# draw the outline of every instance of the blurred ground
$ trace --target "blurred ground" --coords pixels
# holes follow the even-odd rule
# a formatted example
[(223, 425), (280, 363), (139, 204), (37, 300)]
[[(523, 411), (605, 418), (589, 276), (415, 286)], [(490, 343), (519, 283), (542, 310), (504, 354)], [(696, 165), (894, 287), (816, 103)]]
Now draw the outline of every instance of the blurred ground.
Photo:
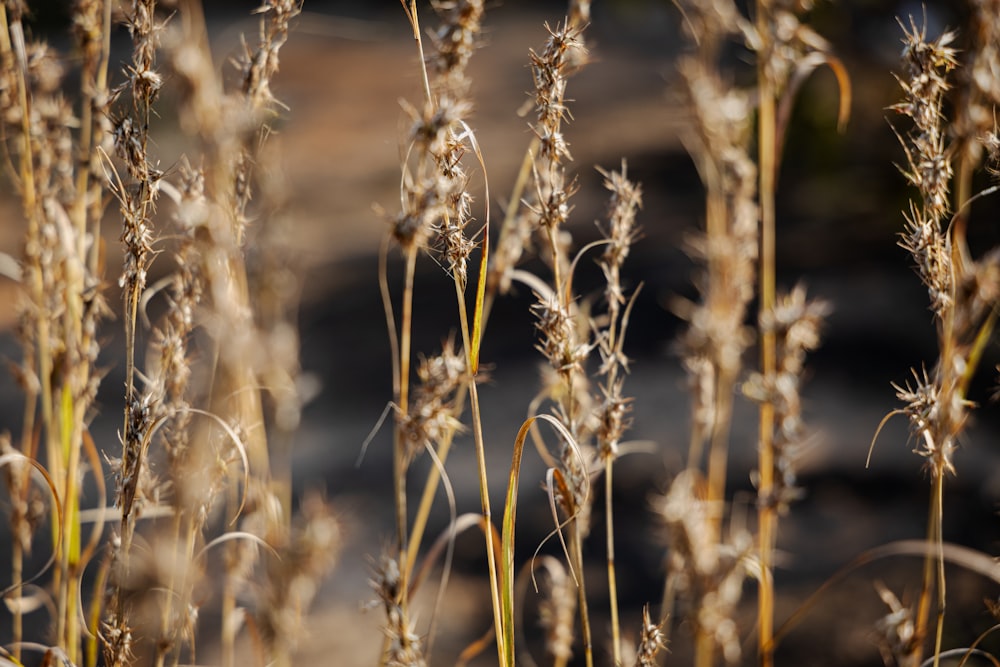
[[(811, 361), (806, 414), (818, 435), (801, 474), (807, 496), (781, 524), (778, 622), (842, 565), (865, 550), (892, 540), (922, 537), (929, 484), (909, 450), (903, 417), (888, 422), (867, 470), (864, 461), (879, 420), (896, 407), (890, 382), (906, 380), (910, 366), (933, 363), (933, 333), (924, 292), (895, 243), (905, 199), (892, 161), (901, 157), (884, 117), (898, 90), (890, 73), (899, 49), (894, 14), (920, 13), (919, 6), (899, 2), (831, 3), (818, 8), (817, 29), (832, 40), (854, 78), (855, 109), (846, 134), (835, 133), (836, 88), (828, 71), (807, 85), (790, 139), (778, 197), (780, 282), (789, 286), (800, 279), (834, 306), (824, 347)], [(324, 486), (350, 526), (350, 540), (339, 565), (318, 601), (300, 664), (374, 665), (380, 644), (379, 611), (361, 613), (368, 594), (368, 555), (376, 555), (392, 534), (390, 434), (386, 429), (375, 439), (361, 467), (354, 467), (362, 443), (391, 396), (389, 350), (378, 292), (376, 254), (386, 226), (373, 205), (393, 213), (398, 205), (400, 143), (406, 124), (398, 99), (420, 94), (413, 42), (399, 5), (307, 4), (310, 10), (283, 51), (276, 93), (291, 108), (277, 133), (298, 224), (290, 241), (302, 272), (304, 301), (301, 314), (303, 366), (323, 387), (306, 413), (293, 469), (298, 487)], [(624, 459), (616, 471), (620, 570), (625, 629), (637, 628), (641, 604), (660, 600), (663, 548), (649, 501), (681, 466), (687, 441), (685, 381), (671, 347), (679, 329), (667, 306), (676, 294), (691, 295), (690, 266), (679, 247), (700, 220), (701, 198), (697, 176), (681, 145), (685, 116), (671, 95), (679, 16), (669, 2), (597, 2), (588, 35), (595, 61), (569, 83), (574, 119), (567, 131), (581, 185), (573, 216), (576, 238), (589, 239), (605, 205), (595, 165), (616, 168), (624, 157), (645, 191), (644, 238), (630, 259), (628, 281), (646, 283), (633, 316), (626, 350), (635, 362), (625, 390), (635, 397), (633, 436), (656, 444), (655, 453)], [(544, 41), (543, 21), (559, 21), (562, 4), (507, 3), (489, 7), (485, 45), (473, 60), (474, 127), (485, 157), (495, 212), (502, 206), (530, 137), (526, 119), (516, 115), (531, 85), (526, 52)], [(872, 584), (876, 577), (909, 596), (916, 593), (920, 563), (872, 565), (833, 588), (785, 643), (778, 664), (879, 665), (873, 623), (884, 611)], [(492, 381), (481, 389), (495, 504), (501, 500), (514, 435), (537, 388), (537, 364), (527, 294), (499, 302), (484, 343), (483, 360), (493, 366)], [(992, 447), (1000, 430), (992, 403), (969, 432), (946, 503), (945, 538), (997, 554), (1000, 460)], [(462, 536), (433, 664), (451, 664), (462, 646), (490, 626), (479, 536)], [(418, 269), (415, 350), (432, 353), (454, 325), (454, 298), (439, 267), (426, 260)], [(950, 646), (970, 641), (990, 624), (980, 600), (998, 595), (997, 586), (957, 573), (950, 589)], [(527, 457), (519, 511), (519, 561), (526, 562), (551, 526), (538, 457)], [(737, 506), (749, 504), (756, 424), (751, 406), (739, 406), (730, 475)], [(460, 512), (478, 511), (471, 445), (465, 437), (448, 462)], [(113, 443), (120, 420), (121, 363), (104, 382), (96, 431)], [(216, 48), (221, 58), (236, 51), (239, 31), (254, 29), (218, 9)], [(0, 381), (0, 425), (17, 429), (19, 398), (10, 380)], [(18, 222), (0, 226), (0, 250), (17, 252)], [(593, 609), (606, 609), (600, 569), (589, 578)], [(985, 211), (979, 245), (997, 243), (996, 217)], [(165, 118), (160, 147), (168, 164), (177, 150)], [(579, 283), (595, 285), (600, 272), (583, 262)], [(1, 218), (18, 221), (11, 197), (0, 200)], [(670, 664), (690, 662), (679, 634)], [(0, 281), (0, 304), (10, 304), (11, 283)], [(603, 547), (594, 539), (589, 554), (599, 569)], [(594, 629), (599, 646), (608, 634), (600, 618)], [(9, 335), (3, 336), (3, 353), (16, 357)], [(432, 534), (446, 526), (444, 513), (435, 518)], [(2, 306), (0, 316), (6, 330), (12, 310)], [(958, 21), (930, 9), (931, 20)], [(478, 664), (492, 665), (491, 648)]]

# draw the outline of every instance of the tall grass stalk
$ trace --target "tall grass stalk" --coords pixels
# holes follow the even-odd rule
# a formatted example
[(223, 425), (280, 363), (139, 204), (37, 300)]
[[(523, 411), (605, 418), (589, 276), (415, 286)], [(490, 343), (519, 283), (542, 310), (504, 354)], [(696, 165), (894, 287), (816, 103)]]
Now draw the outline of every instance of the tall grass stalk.
[[(760, 264), (759, 311), (762, 315), (774, 310), (776, 299), (775, 256), (775, 185), (777, 170), (776, 82), (769, 68), (774, 66), (769, 59), (771, 50), (775, 48), (772, 35), (773, 16), (769, 2), (758, 0), (756, 7), (757, 17), (757, 37), (761, 42), (758, 49), (758, 88), (760, 100), (758, 127), (758, 161), (760, 217)], [(758, 585), (758, 640), (761, 667), (773, 666), (772, 645), (774, 608), (773, 557), (776, 527), (776, 506), (772, 501), (775, 461), (773, 442), (775, 419), (775, 407), (772, 401), (762, 401), (759, 412), (759, 478), (758, 482), (759, 508), (758, 542), (761, 575)], [(776, 370), (776, 339), (774, 331), (763, 331), (760, 340), (760, 368), (764, 377), (774, 377)]]
[[(925, 560), (923, 581), (915, 618), (915, 642), (905, 660), (920, 663), (933, 605), (937, 610), (932, 662), (937, 667), (942, 653), (946, 589), (944, 568), (943, 511), (945, 476), (955, 472), (953, 457), (973, 403), (966, 396), (979, 359), (980, 342), (992, 331), (997, 312), (992, 287), (985, 292), (978, 286), (990, 281), (997, 259), (994, 252), (974, 260), (968, 250), (964, 217), (972, 198), (958, 202), (958, 210), (953, 216), (948, 204), (953, 172), (948, 123), (943, 112), (950, 72), (958, 66), (957, 50), (951, 46), (957, 34), (948, 31), (932, 41), (911, 17), (908, 25), (902, 22), (904, 73), (899, 77), (904, 99), (892, 108), (913, 121), (913, 127), (898, 135), (907, 160), (900, 168), (907, 181), (918, 190), (918, 197), (911, 200), (900, 245), (911, 253), (916, 271), (927, 288), (937, 332), (939, 357), (932, 371), (913, 371), (913, 381), (897, 387), (897, 397), (906, 405), (899, 412), (907, 415), (918, 452), (926, 458), (932, 481), (927, 523), (927, 541), (935, 547)], [(961, 164), (957, 184), (958, 196), (967, 197), (971, 155), (967, 135), (959, 138)], [(966, 97), (978, 101), (982, 93), (966, 90)]]
[(826, 41), (805, 24), (803, 16), (809, 5), (772, 0), (758, 0), (756, 7), (755, 34), (752, 43), (757, 56), (758, 128), (757, 134), (760, 219), (760, 253), (758, 327), (760, 336), (760, 375), (752, 377), (745, 390), (759, 402), (758, 535), (759, 574), (758, 611), (758, 651), (762, 667), (773, 665), (774, 599), (773, 553), (776, 545), (778, 517), (800, 493), (795, 486), (795, 460), (805, 441), (800, 419), (798, 387), (805, 353), (819, 345), (819, 324), (830, 308), (825, 302), (805, 302), (804, 288), (798, 286), (788, 294), (779, 296), (776, 281), (776, 229), (775, 198), (782, 151), (792, 106), (802, 83), (820, 65), (828, 65), (837, 77), (840, 100), (837, 125), (843, 130), (850, 108), (850, 85), (844, 69)]
[[(435, 471), (427, 478), (412, 535), (409, 531), (405, 477), (416, 441), (433, 441), (438, 461), (445, 461), (455, 429), (449, 426), (443, 437), (430, 435), (420, 413), (411, 415), (410, 382), (413, 283), (418, 252), (429, 249), (428, 241), (435, 241), (454, 284), (464, 351), (464, 381), (467, 385), (477, 456), (481, 503), (498, 657), (502, 665), (509, 659), (502, 638), (499, 584), (494, 547), (483, 434), (476, 381), (482, 317), (482, 305), (485, 276), (481, 272), (477, 283), (474, 315), (470, 326), (466, 303), (467, 263), (476, 245), (464, 231), (471, 220), (471, 198), (461, 160), (467, 152), (476, 156), (485, 174), (485, 165), (473, 133), (462, 117), (469, 111), (465, 68), (476, 44), (483, 7), (479, 1), (434, 5), (443, 22), (433, 36), (433, 52), (425, 52), (416, 2), (401, 2), (410, 24), (419, 56), (424, 99), (420, 107), (408, 109), (414, 123), (403, 163), (401, 194), (403, 209), (396, 221), (393, 232), (404, 253), (404, 279), (401, 320), (398, 337), (398, 361), (394, 362), (397, 410), (394, 465), (400, 580), (398, 608), (398, 623), (406, 625), (410, 575), (440, 474)], [(461, 389), (443, 418), (450, 422), (457, 419), (464, 401), (465, 389)], [(481, 262), (485, 268), (487, 257), (489, 210), (487, 203)], [(382, 660), (394, 661), (391, 645), (384, 645)]]
[[(20, 336), (25, 359), (17, 374), (26, 396), (21, 452), (33, 460), (38, 454), (36, 442), (44, 443), (45, 459), (60, 500), (52, 506), (53, 589), (55, 634), (71, 659), (78, 659), (81, 632), (78, 621), (77, 602), (84, 548), (81, 542), (79, 500), (82, 477), (81, 458), (87, 436), (86, 424), (99, 383), (97, 325), (106, 312), (99, 290), (100, 271), (94, 231), (99, 232), (102, 206), (89, 182), (95, 175), (91, 150), (104, 142), (106, 125), (100, 115), (106, 108), (106, 43), (100, 32), (102, 4), (85, 2), (78, 7), (81, 19), (75, 39), (83, 54), (79, 121), (70, 101), (62, 96), (63, 68), (46, 45), (27, 41), (23, 6), (16, 2), (2, 7), (0, 55), (4, 72), (4, 137), (10, 138), (6, 146), (27, 224), (21, 276), (26, 296), (20, 308)], [(13, 554), (15, 586), (20, 589), (25, 551), (30, 548), (31, 517), (16, 509), (12, 518), (17, 539)], [(17, 465), (11, 480), (16, 504), (29, 501), (28, 469)], [(81, 149), (74, 145), (75, 135), (86, 141), (87, 159), (78, 161)], [(20, 609), (13, 620), (17, 637), (23, 632)]]

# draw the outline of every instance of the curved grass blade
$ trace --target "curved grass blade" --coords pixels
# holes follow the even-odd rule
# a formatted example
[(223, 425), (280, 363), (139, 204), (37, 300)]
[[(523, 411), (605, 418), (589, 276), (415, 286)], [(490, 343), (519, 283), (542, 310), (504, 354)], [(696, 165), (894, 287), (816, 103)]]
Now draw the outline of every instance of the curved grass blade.
[(544, 420), (551, 424), (572, 447), (576, 449), (575, 441), (564, 425), (551, 415), (539, 415), (527, 419), (520, 428), (515, 440), (502, 524), (501, 543), (501, 566), (500, 570), (501, 590), (501, 608), (502, 612), (501, 625), (505, 650), (504, 667), (513, 667), (514, 661), (514, 567), (513, 563), (514, 543), (514, 530), (516, 522), (516, 510), (521, 464), (526, 439), (535, 421)]

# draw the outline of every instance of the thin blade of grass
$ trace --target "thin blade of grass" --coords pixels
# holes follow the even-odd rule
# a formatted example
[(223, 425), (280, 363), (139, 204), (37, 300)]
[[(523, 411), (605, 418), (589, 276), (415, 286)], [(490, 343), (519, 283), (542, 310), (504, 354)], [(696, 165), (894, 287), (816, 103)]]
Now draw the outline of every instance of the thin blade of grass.
[(526, 439), (535, 421), (542, 420), (551, 424), (574, 450), (579, 451), (571, 434), (561, 422), (553, 416), (544, 414), (528, 418), (523, 422), (516, 437), (508, 483), (502, 527), (501, 567), (500, 574), (502, 584), (501, 595), (502, 618), (501, 623), (506, 654), (505, 667), (511, 667), (514, 663), (514, 606), (513, 602), (514, 584), (514, 571), (513, 560), (517, 497), (520, 475), (520, 469)]
[[(58, 491), (54, 482), (48, 472), (40, 462), (16, 452), (0, 455), (0, 468), (17, 463), (30, 465), (42, 478), (51, 496), (55, 511), (54, 523), (58, 526), (62, 526), (63, 508)], [(36, 574), (17, 583), (0, 590), (0, 597), (5, 597), (13, 591), (28, 585), (37, 580), (52, 567), (60, 550), (60, 543), (63, 538), (62, 531), (57, 531), (57, 541), (48, 559)]]
[(940, 556), (945, 561), (980, 575), (996, 583), (1000, 583), (1000, 562), (983, 553), (967, 547), (951, 543), (936, 544), (923, 540), (903, 540), (889, 543), (864, 552), (842, 567), (830, 577), (808, 598), (788, 618), (773, 634), (772, 648), (776, 647), (780, 642), (803, 618), (819, 601), (823, 594), (851, 573), (875, 561), (891, 557), (903, 556), (907, 557), (934, 558)]

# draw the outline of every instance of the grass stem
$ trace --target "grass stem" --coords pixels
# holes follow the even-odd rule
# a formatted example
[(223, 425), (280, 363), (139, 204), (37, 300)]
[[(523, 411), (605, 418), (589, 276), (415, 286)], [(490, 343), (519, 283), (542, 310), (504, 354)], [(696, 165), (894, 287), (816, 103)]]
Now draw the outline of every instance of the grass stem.
[[(771, 43), (769, 23), (773, 20), (768, 3), (758, 0), (756, 4), (758, 36), (766, 42), (758, 53), (758, 75), (757, 80), (760, 100), (758, 134), (759, 204), (760, 208), (759, 313), (773, 312), (776, 301), (775, 257), (775, 185), (777, 160), (776, 151), (776, 91), (768, 71)], [(758, 539), (761, 577), (758, 600), (758, 637), (759, 663), (761, 667), (773, 667), (773, 626), (774, 600), (772, 562), (777, 518), (772, 497), (775, 465), (773, 444), (775, 413), (773, 402), (767, 400), (760, 403), (759, 420), (759, 528)], [(776, 336), (774, 330), (761, 332), (761, 372), (764, 378), (774, 377), (776, 369)]]
[(621, 639), (618, 600), (618, 592), (615, 561), (615, 549), (613, 507), (613, 466), (614, 460), (611, 456), (605, 458), (605, 499), (607, 568), (609, 603), (610, 607), (613, 662), (616, 666), (622, 664), (621, 649)]

